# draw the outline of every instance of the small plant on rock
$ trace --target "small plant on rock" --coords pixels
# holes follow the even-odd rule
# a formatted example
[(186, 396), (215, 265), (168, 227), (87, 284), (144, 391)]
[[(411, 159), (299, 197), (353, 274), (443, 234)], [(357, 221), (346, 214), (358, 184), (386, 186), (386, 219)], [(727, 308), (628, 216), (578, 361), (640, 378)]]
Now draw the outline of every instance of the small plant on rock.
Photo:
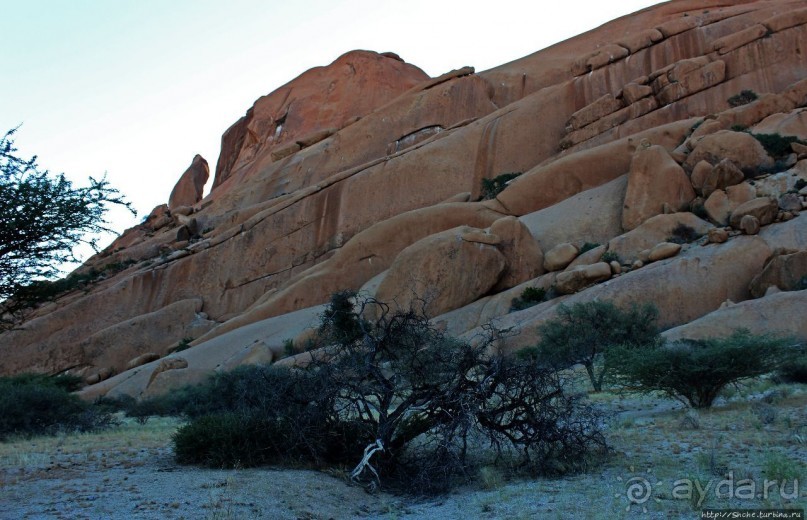
[(758, 95), (754, 91), (750, 90), (743, 90), (738, 94), (731, 97), (727, 100), (728, 104), (732, 107), (737, 107), (748, 104), (758, 99)]
[(690, 207), (690, 211), (696, 216), (704, 220), (708, 220), (709, 218), (708, 214), (703, 203), (703, 199), (699, 199), (698, 198), (699, 202), (693, 202)]
[(601, 256), (601, 261), (604, 262), (611, 263), (609, 262), (615, 261), (621, 264), (621, 260), (619, 256), (616, 252), (612, 251), (607, 251)]
[(482, 179), (482, 200), (488, 200), (494, 198), (505, 189), (508, 183), (522, 174), (522, 172), (514, 172), (510, 173), (504, 173), (492, 179)]
[(522, 292), (520, 296), (512, 300), (510, 310), (511, 312), (525, 309), (534, 306), (547, 300), (548, 293), (544, 288), (527, 287)]
[(791, 145), (794, 143), (806, 144), (794, 136), (783, 136), (779, 134), (756, 134), (752, 133), (751, 135), (759, 141), (771, 157), (775, 158), (779, 158), (790, 154), (792, 150)]
[(190, 337), (186, 337), (179, 341), (177, 345), (171, 349), (170, 349), (169, 353), (181, 352), (190, 348), (191, 347), (190, 343), (195, 339)]
[(691, 243), (701, 237), (694, 228), (680, 222), (671, 232), (671, 236), (667, 238), (667, 241), (672, 243), (683, 244)]
[(579, 253), (581, 255), (586, 252), (596, 248), (600, 246), (600, 244), (598, 243), (585, 242), (580, 248)]

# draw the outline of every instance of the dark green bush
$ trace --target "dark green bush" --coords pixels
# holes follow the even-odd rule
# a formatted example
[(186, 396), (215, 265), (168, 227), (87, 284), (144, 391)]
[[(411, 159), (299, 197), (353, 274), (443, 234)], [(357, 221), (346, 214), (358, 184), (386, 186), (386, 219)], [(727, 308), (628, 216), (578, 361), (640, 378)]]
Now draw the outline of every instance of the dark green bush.
[(190, 337), (186, 337), (179, 341), (177, 345), (171, 349), (170, 349), (169, 353), (180, 352), (191, 348), (190, 343), (195, 339)]
[(579, 250), (579, 254), (581, 254), (581, 255), (586, 252), (596, 248), (600, 246), (600, 244), (598, 243), (585, 242), (581, 247)]
[(222, 413), (218, 414), (203, 416), (190, 423), (179, 428), (173, 437), (177, 462), (183, 464), (200, 464), (211, 467), (220, 468), (249, 467), (267, 463), (267, 446), (283, 439), (274, 439), (268, 434), (267, 421), (256, 414), (234, 413)]
[(775, 158), (784, 157), (792, 152), (791, 143), (801, 143), (797, 137), (793, 136), (783, 136), (779, 134), (754, 134), (750, 134), (761, 143), (769, 155)]
[(511, 303), (510, 312), (526, 309), (548, 300), (551, 295), (543, 288), (528, 287), (524, 289), (519, 297), (513, 299)]
[(98, 411), (102, 413), (113, 414), (111, 413), (123, 412), (125, 413), (133, 407), (137, 402), (133, 397), (126, 395), (122, 395), (118, 397), (111, 397), (103, 396), (96, 399), (93, 403), (93, 407)]
[(609, 262), (615, 261), (621, 263), (621, 260), (617, 253), (613, 251), (607, 251), (602, 255), (601, 260), (602, 262), (606, 262), (611, 263)]
[(594, 301), (568, 306), (561, 304), (558, 308), (558, 317), (545, 323), (539, 328), (540, 339), (537, 356), (540, 361), (557, 368), (567, 368), (576, 364), (582, 364), (586, 369), (594, 391), (601, 391), (604, 379), (610, 368), (609, 350), (620, 345), (633, 349), (643, 348), (660, 343), (656, 320), (659, 312), (651, 305), (633, 306), (627, 310), (622, 310), (610, 302), (600, 301)]
[(701, 202), (693, 202), (690, 207), (690, 211), (696, 216), (707, 221), (709, 217), (707, 212), (703, 203), (703, 199), (697, 199)]
[(694, 228), (680, 222), (671, 232), (671, 236), (667, 238), (668, 242), (683, 244), (691, 243), (701, 237)]
[[(563, 391), (563, 382), (553, 370), (527, 360), (490, 355), (490, 341), (471, 345), (446, 337), (424, 316), (415, 312), (394, 312), (382, 302), (366, 299), (348, 307), (344, 292), (333, 297), (319, 332), (329, 347), (315, 351), (306, 368), (253, 367), (228, 376), (218, 376), (193, 392), (203, 399), (189, 415), (197, 418), (178, 432), (174, 440), (178, 461), (226, 467), (274, 463), (298, 465), (356, 467), (351, 475), (356, 481), (412, 493), (437, 493), (469, 478), (477, 458), (469, 456), (469, 446), (490, 445), (493, 457), (519, 457), (521, 466), (535, 472), (570, 471), (584, 467), (591, 453), (605, 447), (597, 413)], [(362, 317), (369, 305), (381, 316), (371, 323)]]
[(793, 355), (792, 343), (786, 340), (752, 335), (746, 331), (738, 331), (729, 337), (698, 340), (683, 340), (670, 345), (660, 345), (639, 349), (618, 348), (612, 351), (610, 357), (616, 380), (624, 387), (635, 391), (646, 392), (660, 391), (695, 408), (709, 408), (722, 389), (732, 383), (772, 372), (785, 365)]
[(777, 373), (778, 380), (785, 383), (794, 383), (807, 384), (807, 359), (803, 359), (801, 360), (788, 363), (781, 367)]
[(504, 173), (492, 179), (482, 179), (482, 199), (485, 200), (493, 199), (506, 188), (508, 182), (516, 178), (522, 174), (522, 172), (515, 172), (511, 173)]
[[(800, 350), (795, 352), (777, 371), (776, 378), (783, 383), (796, 383), (807, 384), (807, 349), (804, 344)], [(807, 282), (807, 277), (805, 277), (805, 282)]]
[(96, 410), (71, 393), (79, 384), (80, 379), (70, 376), (49, 377), (40, 375), (24, 374), (16, 376), (0, 378), (0, 439), (4, 439), (11, 435), (32, 436), (30, 435), (54, 434), (60, 431), (90, 431), (108, 426), (112, 420), (109, 414)]
[(807, 181), (801, 178), (797, 179), (794, 186), (796, 190), (800, 190), (807, 186)]
[(748, 104), (758, 99), (757, 95), (754, 91), (750, 90), (743, 90), (738, 94), (731, 97), (727, 100), (728, 104), (732, 107), (736, 107)]

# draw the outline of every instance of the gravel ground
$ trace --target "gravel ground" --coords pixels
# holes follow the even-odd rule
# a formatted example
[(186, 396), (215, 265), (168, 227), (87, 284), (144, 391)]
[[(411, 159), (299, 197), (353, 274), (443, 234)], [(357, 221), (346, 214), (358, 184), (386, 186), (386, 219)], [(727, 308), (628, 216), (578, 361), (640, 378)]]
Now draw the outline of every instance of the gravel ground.
[(176, 465), (169, 447), (112, 453), (94, 452), (90, 454), (56, 454), (42, 465), (1, 471), (2, 491), (0, 502), (0, 519), (102, 519), (106, 518), (163, 519), (233, 518), (321, 519), (378, 516), (390, 508), (391, 498), (381, 495), (370, 495), (327, 474), (309, 471), (254, 469), (232, 471), (203, 469)]
[[(446, 496), (428, 500), (407, 499), (383, 493), (370, 494), (346, 481), (342, 473), (270, 468), (229, 470), (212, 470), (175, 464), (169, 440), (179, 421), (171, 419), (152, 419), (144, 426), (127, 419), (122, 425), (105, 432), (45, 437), (0, 443), (0, 519), (338, 519), (362, 518), (401, 519), (478, 519), (578, 518), (597, 519), (631, 518), (700, 519), (700, 513), (686, 500), (672, 498), (669, 488), (675, 479), (696, 476), (704, 482), (722, 479), (727, 471), (761, 482), (763, 478), (773, 478), (772, 471), (788, 471), (805, 483), (807, 423), (807, 387), (794, 387), (774, 400), (775, 419), (761, 423), (756, 403), (772, 393), (738, 395), (729, 402), (699, 413), (696, 427), (681, 421), (687, 412), (668, 399), (628, 399), (605, 395), (596, 397), (599, 405), (615, 413), (607, 432), (613, 455), (584, 474), (566, 477), (507, 482), (495, 470)], [(719, 500), (708, 494), (703, 507), (807, 507), (807, 488), (802, 483), (798, 499), (787, 499), (776, 496), (762, 500)], [(652, 486), (642, 504), (628, 502), (627, 485), (638, 478)], [(787, 467), (776, 470), (776, 456), (785, 457)]]

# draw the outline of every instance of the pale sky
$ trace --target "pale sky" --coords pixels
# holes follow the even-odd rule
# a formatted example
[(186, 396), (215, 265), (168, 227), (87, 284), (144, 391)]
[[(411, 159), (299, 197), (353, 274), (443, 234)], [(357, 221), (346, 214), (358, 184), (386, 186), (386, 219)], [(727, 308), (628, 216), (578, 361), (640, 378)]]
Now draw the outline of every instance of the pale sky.
[(328, 64), (345, 52), (355, 49), (394, 52), (432, 76), (470, 64), (479, 72), (519, 58), (658, 2), (645, 0), (594, 1), (432, 0), (383, 1), (351, 0), (0, 0), (3, 78), (0, 84), (0, 133), (23, 123), (15, 138), (21, 156), (39, 155), (39, 165), (84, 185), (87, 176), (106, 176), (137, 208), (138, 218), (122, 211), (112, 214), (113, 226), (119, 232), (139, 222), (153, 207), (166, 202), (173, 186), (197, 152), (208, 160), (213, 178), (222, 133), (256, 101), (311, 67)]

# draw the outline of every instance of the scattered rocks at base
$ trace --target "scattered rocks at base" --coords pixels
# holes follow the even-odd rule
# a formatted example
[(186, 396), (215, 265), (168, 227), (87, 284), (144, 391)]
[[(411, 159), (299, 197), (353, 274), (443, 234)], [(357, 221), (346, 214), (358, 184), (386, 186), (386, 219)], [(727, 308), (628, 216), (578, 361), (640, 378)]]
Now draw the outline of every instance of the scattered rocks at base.
[(728, 231), (724, 228), (713, 228), (708, 231), (707, 236), (709, 243), (719, 244), (724, 243), (728, 240), (729, 236)]
[(695, 192), (689, 179), (682, 168), (670, 155), (664, 147), (652, 145), (645, 148), (641, 147), (634, 153), (628, 176), (628, 184), (622, 214), (622, 228), (627, 231), (634, 229), (651, 217), (664, 213), (665, 205), (675, 211), (679, 211), (687, 207), (695, 197)]
[(572, 294), (598, 282), (606, 280), (610, 278), (612, 274), (612, 270), (610, 264), (603, 262), (593, 264), (579, 267), (569, 271), (565, 271), (557, 275), (554, 287), (559, 294)]
[(751, 281), (749, 288), (752, 295), (756, 298), (764, 296), (770, 287), (775, 287), (780, 290), (787, 291), (807, 289), (804, 285), (807, 274), (807, 251), (800, 251), (794, 253), (777, 255), (768, 262), (762, 272)]
[(136, 357), (132, 359), (127, 363), (126, 368), (128, 370), (145, 364), (160, 359), (160, 355), (154, 352), (149, 352)]
[(657, 245), (651, 249), (647, 259), (651, 262), (653, 262), (676, 256), (681, 250), (683, 245), (669, 242), (664, 242)]
[(544, 256), (544, 269), (549, 272), (561, 270), (568, 266), (578, 255), (578, 248), (572, 244), (568, 243), (562, 243), (549, 250)]
[(755, 235), (759, 233), (760, 229), (760, 222), (755, 216), (751, 215), (744, 215), (741, 219), (738, 227), (744, 234), (749, 235)]
[(766, 197), (759, 197), (742, 204), (733, 211), (730, 218), (730, 225), (735, 228), (741, 228), (741, 222), (744, 216), (752, 216), (756, 218), (760, 226), (768, 225), (775, 220), (779, 209), (777, 201)]

